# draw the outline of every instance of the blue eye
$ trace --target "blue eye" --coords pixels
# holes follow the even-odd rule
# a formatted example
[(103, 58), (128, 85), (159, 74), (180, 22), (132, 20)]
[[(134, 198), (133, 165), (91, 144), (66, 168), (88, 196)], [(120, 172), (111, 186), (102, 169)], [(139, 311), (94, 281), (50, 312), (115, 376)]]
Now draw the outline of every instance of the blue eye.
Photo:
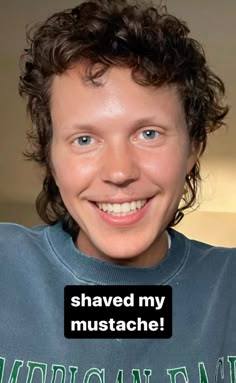
[(83, 136), (76, 138), (76, 142), (77, 141), (79, 145), (83, 146), (91, 144), (92, 140), (93, 139), (89, 136), (85, 135), (86, 136)]
[(154, 130), (146, 130), (142, 132), (143, 138), (148, 139), (146, 140), (151, 140), (155, 138), (156, 138), (156, 137), (158, 134), (158, 132)]

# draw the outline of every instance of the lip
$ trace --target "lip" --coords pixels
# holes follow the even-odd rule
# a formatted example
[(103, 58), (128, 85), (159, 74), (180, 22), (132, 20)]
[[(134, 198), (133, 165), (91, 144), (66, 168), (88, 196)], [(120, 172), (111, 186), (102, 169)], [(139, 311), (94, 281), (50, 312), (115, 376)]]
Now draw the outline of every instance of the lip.
[[(91, 203), (97, 213), (104, 221), (110, 225), (117, 227), (125, 227), (130, 225), (135, 224), (141, 220), (145, 215), (149, 209), (152, 203), (153, 198), (149, 198), (147, 202), (142, 208), (137, 211), (125, 216), (118, 216), (110, 214), (107, 213), (99, 209), (95, 203)], [(112, 202), (108, 201), (111, 203), (117, 203), (130, 202), (126, 200), (122, 202), (117, 202), (120, 200), (116, 199), (116, 202)], [(129, 201), (133, 201), (135, 200), (131, 200)]]

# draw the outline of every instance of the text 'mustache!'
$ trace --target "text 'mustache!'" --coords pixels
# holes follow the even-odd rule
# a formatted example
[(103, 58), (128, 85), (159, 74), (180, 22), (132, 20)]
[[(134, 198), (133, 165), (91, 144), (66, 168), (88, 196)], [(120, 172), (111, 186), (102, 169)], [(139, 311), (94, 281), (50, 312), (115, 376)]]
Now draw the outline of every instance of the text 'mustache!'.
[(65, 287), (64, 296), (64, 335), (68, 338), (170, 338), (172, 335), (172, 288), (168, 286), (153, 285), (137, 286), (126, 285), (118, 286), (109, 285), (97, 286), (74, 285)]

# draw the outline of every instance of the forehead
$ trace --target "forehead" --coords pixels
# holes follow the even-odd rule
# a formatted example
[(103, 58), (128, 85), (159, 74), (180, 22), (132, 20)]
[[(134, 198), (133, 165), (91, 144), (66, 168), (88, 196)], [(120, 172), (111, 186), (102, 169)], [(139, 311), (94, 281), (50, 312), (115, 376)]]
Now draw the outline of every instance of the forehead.
[(88, 120), (95, 120), (101, 117), (109, 119), (121, 118), (125, 116), (129, 119), (134, 117), (138, 119), (157, 115), (161, 118), (173, 121), (181, 122), (185, 121), (184, 111), (178, 90), (175, 86), (170, 87), (164, 86), (159, 88), (139, 85), (132, 77), (131, 69), (118, 67), (113, 67), (105, 72), (98, 80), (95, 84), (85, 79), (85, 67), (79, 64), (71, 69), (66, 71), (61, 75), (56, 75), (52, 83), (51, 96), (51, 112), (53, 120), (60, 120), (77, 118)]

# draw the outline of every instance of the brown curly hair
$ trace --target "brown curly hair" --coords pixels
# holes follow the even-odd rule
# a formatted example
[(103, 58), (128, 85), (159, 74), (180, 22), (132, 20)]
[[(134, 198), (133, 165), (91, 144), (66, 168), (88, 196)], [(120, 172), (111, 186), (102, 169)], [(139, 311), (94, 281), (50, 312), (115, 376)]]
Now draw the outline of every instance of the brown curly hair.
[[(78, 232), (78, 226), (68, 212), (61, 198), (59, 190), (54, 180), (50, 165), (50, 147), (52, 136), (52, 125), (50, 111), (50, 91), (54, 76), (62, 73), (82, 60), (88, 62), (86, 77), (96, 84), (96, 79), (103, 75), (107, 69), (113, 66), (121, 66), (131, 68), (134, 81), (143, 86), (151, 86), (174, 85), (178, 88), (184, 107), (190, 139), (200, 143), (200, 155), (206, 148), (207, 134), (224, 125), (223, 120), (229, 109), (224, 103), (224, 84), (211, 70), (207, 64), (202, 46), (195, 40), (189, 37), (189, 30), (185, 23), (167, 13), (166, 7), (155, 7), (144, 2), (140, 3), (126, 0), (88, 0), (72, 9), (54, 14), (43, 23), (31, 28), (27, 35), (28, 47), (22, 57), (23, 63), (19, 86), (20, 95), (27, 96), (27, 107), (33, 123), (28, 135), (32, 148), (24, 154), (45, 168), (43, 188), (36, 201), (37, 211), (45, 223), (53, 224), (59, 220), (63, 220), (63, 227), (75, 238)], [(180, 221), (183, 216), (183, 210), (192, 206), (195, 202), (199, 183), (201, 179), (198, 161), (186, 179), (188, 191), (183, 198), (184, 202), (168, 225), (174, 225)]]

